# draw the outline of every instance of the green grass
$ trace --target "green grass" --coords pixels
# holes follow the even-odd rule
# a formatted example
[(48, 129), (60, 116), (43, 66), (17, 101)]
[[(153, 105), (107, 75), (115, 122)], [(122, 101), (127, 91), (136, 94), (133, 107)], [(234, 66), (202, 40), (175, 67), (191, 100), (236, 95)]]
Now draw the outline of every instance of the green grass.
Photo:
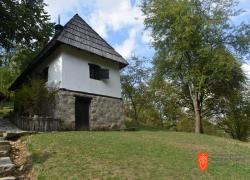
[[(136, 132), (69, 132), (49, 133), (33, 135), (26, 139), (28, 148), (32, 154), (34, 169), (37, 179), (73, 179), (153, 179), (250, 179), (250, 143), (244, 143), (229, 139), (205, 135), (197, 135), (190, 133), (184, 133), (156, 131), (155, 132), (147, 131), (140, 131)], [(197, 167), (197, 153), (201, 151), (209, 153), (209, 169), (203, 174)]]
[(6, 106), (1, 108), (0, 109), (0, 117), (2, 117), (6, 116), (9, 112), (13, 110), (13, 107), (11, 106)]

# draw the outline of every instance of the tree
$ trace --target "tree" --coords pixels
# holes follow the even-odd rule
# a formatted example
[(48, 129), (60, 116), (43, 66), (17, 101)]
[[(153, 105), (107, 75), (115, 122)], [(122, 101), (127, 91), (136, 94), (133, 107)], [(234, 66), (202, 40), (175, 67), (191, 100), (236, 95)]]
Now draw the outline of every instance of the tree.
[(0, 82), (1, 90), (6, 93), (9, 86), (13, 81), (26, 67), (44, 46), (52, 35), (53, 31), (54, 24), (49, 22), (50, 18), (46, 11), (45, 13), (44, 7), (47, 5), (41, 0), (20, 0), (2, 0), (0, 3), (0, 21), (1, 23), (0, 30)]
[(9, 58), (8, 66), (11, 71), (12, 71), (12, 75), (15, 77), (19, 75), (20, 73), (24, 71), (28, 64), (30, 64), (33, 59), (37, 54), (39, 50), (40, 49), (34, 50), (34, 51), (28, 48), (24, 48), (20, 46), (19, 46), (14, 49), (14, 52)]
[(250, 136), (250, 94), (249, 90), (245, 90), (242, 92), (235, 92), (235, 94), (234, 95), (230, 97), (230, 101), (227, 101), (227, 105), (225, 111), (225, 115), (219, 123), (219, 127), (221, 128), (233, 138), (236, 139), (243, 141), (247, 141), (249, 136)]
[(176, 122), (183, 118), (185, 115), (181, 107), (180, 100), (179, 102), (180, 97), (179, 96), (178, 89), (172, 83), (153, 75), (149, 82), (149, 95), (148, 100), (149, 98), (149, 103), (158, 113), (158, 121), (160, 121), (163, 128), (167, 123), (167, 126), (175, 127), (176, 126)]
[(16, 46), (16, 44), (31, 48), (41, 48), (44, 44), (48, 42), (50, 36), (52, 35), (54, 24), (49, 22), (50, 18), (46, 11), (45, 13), (44, 7), (46, 4), (41, 0), (20, 0), (22, 1), (16, 0), (0, 0), (0, 15), (1, 13), (0, 20), (1, 24), (0, 29), (0, 45), (1, 49), (4, 49), (8, 51), (12, 48)]
[(132, 57), (129, 65), (125, 69), (122, 73), (121, 80), (122, 88), (122, 92), (123, 98), (125, 102), (126, 109), (130, 111), (130, 109), (132, 113), (131, 115), (128, 111), (130, 117), (138, 124), (138, 121), (139, 115), (143, 107), (147, 101), (147, 98), (145, 98), (147, 93), (147, 85), (148, 79), (150, 75), (150, 71), (149, 68), (144, 67), (144, 62), (146, 62), (142, 60), (137, 57)]
[(159, 76), (169, 79), (179, 87), (182, 91), (184, 99), (188, 101), (195, 118), (195, 133), (203, 133), (202, 124), (202, 114), (210, 101), (218, 98), (230, 96), (233, 89), (240, 89), (245, 80), (245, 76), (242, 71), (240, 61), (244, 55), (248, 55), (250, 47), (250, 26), (246, 24), (242, 24), (238, 26), (233, 25), (230, 20), (231, 17), (239, 15), (241, 11), (235, 11), (236, 1), (232, 0), (225, 1), (217, 0), (144, 0), (142, 4), (142, 10), (146, 17), (145, 22), (146, 27), (152, 31), (153, 45), (156, 50), (156, 54), (154, 58), (154, 66)]

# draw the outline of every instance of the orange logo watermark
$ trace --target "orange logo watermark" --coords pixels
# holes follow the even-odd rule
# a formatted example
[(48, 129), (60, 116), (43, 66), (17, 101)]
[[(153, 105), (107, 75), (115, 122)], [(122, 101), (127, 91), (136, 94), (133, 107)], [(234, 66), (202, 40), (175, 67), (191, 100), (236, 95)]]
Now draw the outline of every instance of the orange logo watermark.
[(205, 153), (199, 152), (197, 158), (198, 156), (198, 160), (197, 163), (198, 161), (198, 166), (200, 170), (204, 172), (208, 167), (208, 153), (207, 152)]

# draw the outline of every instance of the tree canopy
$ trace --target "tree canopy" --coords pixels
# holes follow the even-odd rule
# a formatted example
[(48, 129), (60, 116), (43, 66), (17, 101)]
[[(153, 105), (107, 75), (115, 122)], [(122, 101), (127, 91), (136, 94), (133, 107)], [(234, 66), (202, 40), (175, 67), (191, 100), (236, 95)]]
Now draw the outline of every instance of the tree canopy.
[(225, 98), (236, 90), (241, 88), (246, 78), (241, 68), (241, 61), (245, 55), (249, 55), (250, 45), (250, 25), (242, 23), (238, 27), (231, 22), (231, 17), (239, 15), (241, 11), (234, 10), (237, 2), (233, 0), (224, 1), (218, 0), (143, 0), (142, 10), (146, 17), (145, 22), (146, 27), (152, 31), (153, 40), (153, 45), (156, 50), (154, 61), (156, 71), (158, 75), (163, 77), (172, 81), (182, 89), (185, 98), (189, 100), (190, 108), (193, 110), (195, 119), (195, 132), (202, 133), (202, 112), (210, 105), (212, 98), (214, 103), (219, 103), (216, 100), (222, 97)]
[(49, 40), (52, 35), (53, 31), (54, 23), (49, 22), (50, 17), (44, 9), (46, 5), (42, 0), (0, 0), (0, 20), (1, 24), (0, 29), (0, 90), (6, 94), (10, 94), (7, 90), (9, 86), (20, 72), (23, 71), (33, 58), (44, 46)]
[(1, 24), (0, 29), (0, 47), (3, 49), (8, 50), (14, 47), (18, 44), (23, 46), (36, 48), (42, 46), (48, 42), (49, 38), (53, 32), (53, 23), (49, 23), (50, 17), (44, 9), (45, 3), (41, 0), (0, 0), (0, 15), (1, 13), (0, 20)]

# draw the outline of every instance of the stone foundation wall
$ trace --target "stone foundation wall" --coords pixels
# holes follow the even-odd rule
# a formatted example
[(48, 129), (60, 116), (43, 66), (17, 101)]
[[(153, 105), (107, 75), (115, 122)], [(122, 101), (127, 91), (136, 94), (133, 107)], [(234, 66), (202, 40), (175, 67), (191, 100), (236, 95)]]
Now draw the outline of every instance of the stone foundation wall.
[(91, 99), (89, 110), (89, 130), (112, 130), (124, 128), (124, 115), (123, 110), (122, 99), (108, 97), (93, 95), (86, 94), (82, 93), (60, 90), (58, 96), (56, 108), (54, 115), (55, 118), (61, 118), (61, 128), (64, 130), (75, 130), (75, 100), (76, 96), (86, 97)]

